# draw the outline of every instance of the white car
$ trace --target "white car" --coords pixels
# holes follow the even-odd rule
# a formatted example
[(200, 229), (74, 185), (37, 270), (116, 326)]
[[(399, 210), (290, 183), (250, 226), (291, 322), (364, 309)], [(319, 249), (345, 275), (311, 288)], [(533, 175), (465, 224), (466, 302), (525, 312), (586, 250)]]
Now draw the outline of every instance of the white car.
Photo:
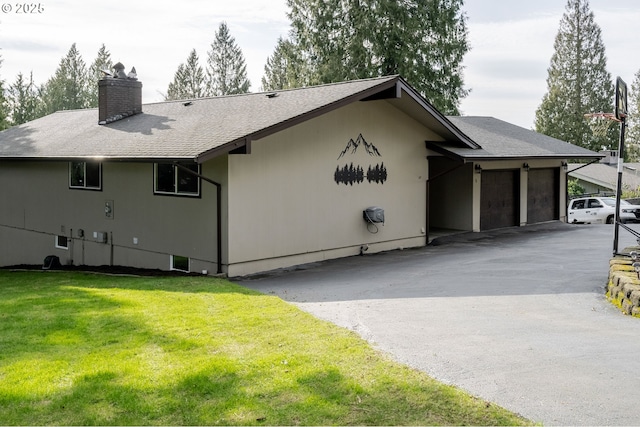
[[(568, 223), (605, 223), (610, 224), (614, 223), (616, 200), (614, 197), (583, 197), (570, 200), (568, 211)], [(621, 206), (620, 221), (624, 223), (640, 221), (640, 206), (631, 204), (624, 200), (620, 200)]]

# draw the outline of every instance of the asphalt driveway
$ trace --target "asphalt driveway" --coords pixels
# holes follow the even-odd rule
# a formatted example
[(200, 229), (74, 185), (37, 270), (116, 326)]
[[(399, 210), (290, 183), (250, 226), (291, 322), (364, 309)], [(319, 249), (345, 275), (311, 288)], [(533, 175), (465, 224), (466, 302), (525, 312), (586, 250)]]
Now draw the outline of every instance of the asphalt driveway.
[[(443, 240), (443, 244), (417, 249), (361, 256), (307, 265), (301, 268), (238, 280), (243, 285), (268, 294), (275, 294), (318, 317), (355, 331), (378, 348), (399, 361), (426, 372), (436, 379), (459, 387), (545, 425), (639, 425), (640, 419), (637, 409), (640, 399), (640, 319), (624, 316), (603, 297), (608, 275), (608, 262), (612, 253), (613, 225), (574, 225), (552, 223), (543, 225), (464, 235)], [(635, 237), (621, 229), (620, 249), (635, 244)]]

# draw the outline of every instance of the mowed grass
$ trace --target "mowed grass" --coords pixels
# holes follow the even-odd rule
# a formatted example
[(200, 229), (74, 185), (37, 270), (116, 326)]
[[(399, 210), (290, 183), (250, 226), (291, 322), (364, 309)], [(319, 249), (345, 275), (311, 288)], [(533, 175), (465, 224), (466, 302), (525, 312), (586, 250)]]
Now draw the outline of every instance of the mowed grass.
[(263, 295), (221, 279), (201, 277), (119, 277), (80, 273), (0, 272), (0, 425), (437, 425), (521, 425), (529, 422), (496, 406), (439, 383), (425, 375), (391, 361), (353, 333), (317, 319), (273, 296)]

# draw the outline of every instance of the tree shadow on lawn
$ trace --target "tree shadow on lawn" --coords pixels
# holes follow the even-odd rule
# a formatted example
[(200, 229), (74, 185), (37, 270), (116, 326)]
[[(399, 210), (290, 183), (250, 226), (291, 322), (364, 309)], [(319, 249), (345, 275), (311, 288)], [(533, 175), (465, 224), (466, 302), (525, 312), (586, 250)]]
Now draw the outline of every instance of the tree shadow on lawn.
[[(126, 340), (128, 333), (134, 334), (140, 342), (151, 342), (170, 347), (186, 348), (191, 345), (188, 340), (168, 334), (166, 330), (158, 331), (153, 323), (153, 316), (180, 316), (181, 312), (172, 312), (170, 304), (163, 313), (141, 315), (148, 305), (168, 300), (174, 296), (163, 298), (161, 292), (184, 294), (184, 298), (200, 293), (253, 297), (261, 294), (223, 280), (205, 277), (122, 277), (77, 273), (4, 273), (0, 270), (0, 342), (3, 348), (0, 361), (6, 362), (23, 354), (39, 354), (54, 351), (60, 346), (75, 346), (84, 351), (97, 347), (116, 345)], [(145, 294), (124, 295), (121, 291), (150, 292)]]
[[(59, 273), (42, 275), (52, 279), (35, 284), (33, 272), (24, 276), (30, 283), (13, 283), (11, 274), (0, 273), (0, 347), (0, 425), (243, 425), (410, 424), (460, 424), (460, 414), (451, 414), (450, 408), (459, 406), (460, 392), (429, 379), (405, 379), (408, 368), (391, 365), (369, 348), (353, 357), (362, 359), (357, 368), (318, 354), (318, 346), (348, 348), (361, 345), (350, 332), (331, 330), (325, 322), (306, 326), (309, 340), (287, 339), (288, 327), (305, 314), (282, 302), (263, 311), (265, 301), (280, 301), (223, 281), (219, 287), (211, 278), (188, 278), (188, 283), (170, 278), (118, 278), (80, 274)], [(212, 302), (196, 294), (238, 294), (250, 298), (237, 301), (249, 317), (234, 319), (231, 332), (216, 325), (216, 314), (208, 315)], [(195, 303), (189, 310), (172, 309), (174, 301), (164, 292), (181, 293)], [(282, 325), (271, 344), (258, 341), (252, 328), (274, 329), (278, 324)], [(222, 342), (197, 340), (198, 332), (210, 335), (228, 334)], [(169, 317), (169, 327), (156, 328), (153, 321), (161, 317)], [(137, 312), (145, 306), (161, 304), (151, 315)], [(194, 315), (206, 326), (201, 330), (185, 318)], [(465, 424), (480, 424), (482, 419), (472, 414)], [(468, 398), (469, 407), (484, 407), (483, 403)], [(144, 291), (141, 304), (139, 295), (132, 301), (126, 295)], [(265, 316), (275, 319), (270, 324), (258, 321)], [(445, 409), (433, 407), (434, 402), (445, 405)], [(415, 391), (409, 396), (405, 391), (410, 388)]]
[[(8, 424), (35, 425), (308, 425), (343, 424), (347, 425), (460, 424), (499, 424), (512, 425), (515, 418), (483, 418), (482, 411), (491, 405), (472, 399), (460, 405), (460, 391), (447, 386), (428, 384), (418, 385), (407, 401), (406, 384), (389, 379), (363, 386), (342, 375), (338, 369), (317, 370), (285, 386), (254, 387), (255, 375), (246, 376), (240, 364), (230, 365), (228, 361), (214, 360), (209, 365), (170, 384), (164, 384), (151, 388), (122, 383), (123, 375), (107, 370), (78, 377), (70, 387), (59, 390), (41, 399), (21, 395), (6, 396), (0, 400), (4, 409), (0, 410), (0, 420)], [(2, 411), (14, 411), (18, 408), (23, 409), (24, 417), (4, 418)]]

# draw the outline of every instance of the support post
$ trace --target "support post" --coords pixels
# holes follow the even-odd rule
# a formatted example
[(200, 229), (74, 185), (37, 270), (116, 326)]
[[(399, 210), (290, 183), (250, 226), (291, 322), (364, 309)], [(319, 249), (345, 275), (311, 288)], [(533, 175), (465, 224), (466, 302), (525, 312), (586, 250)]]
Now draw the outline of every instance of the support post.
[(618, 156), (618, 173), (616, 195), (616, 205), (615, 218), (614, 231), (613, 254), (614, 256), (618, 254), (619, 232), (620, 220), (621, 204), (622, 182), (623, 173), (624, 151), (626, 121), (626, 117), (622, 116), (620, 120), (620, 134)]

